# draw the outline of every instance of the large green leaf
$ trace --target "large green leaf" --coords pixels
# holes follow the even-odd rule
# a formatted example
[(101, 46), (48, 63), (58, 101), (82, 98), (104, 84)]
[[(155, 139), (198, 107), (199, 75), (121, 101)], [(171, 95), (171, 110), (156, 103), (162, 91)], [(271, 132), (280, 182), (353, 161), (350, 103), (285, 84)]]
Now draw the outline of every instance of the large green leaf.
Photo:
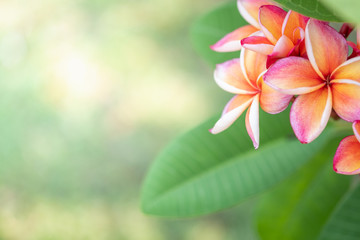
[(329, 220), (324, 227), (322, 232), (318, 240), (359, 240), (360, 238), (360, 185), (357, 185), (347, 193), (339, 204)]
[(326, 143), (329, 136), (325, 133), (315, 141), (310, 144), (303, 145), (293, 136), (288, 117), (288, 112), (277, 115), (260, 114), (260, 125), (261, 141), (259, 150), (254, 150), (244, 127), (244, 115), (240, 118), (236, 124), (223, 133), (216, 135), (211, 135), (208, 131), (217, 120), (214, 118), (175, 140), (164, 149), (152, 166), (144, 183), (142, 195), (142, 208), (145, 213), (163, 216), (184, 217), (205, 214), (235, 205), (247, 198), (263, 191), (273, 186), (286, 178), (314, 156)]
[(360, 24), (360, 13), (359, 15), (360, 9), (360, 1), (358, 0), (340, 0), (342, 1), (336, 0), (321, 0), (322, 3), (327, 6), (335, 12), (339, 14), (341, 16), (346, 20), (350, 22), (352, 22)]
[[(287, 8), (295, 11), (307, 16), (322, 20), (329, 21), (341, 21), (342, 18), (333, 11), (328, 9), (327, 5), (323, 4), (320, 0), (274, 0), (274, 1), (279, 3), (283, 6)], [(341, 2), (342, 4), (342, 1), (338, 1), (339, 3)], [(338, 0), (333, 0), (336, 1)]]
[(263, 240), (307, 240), (316, 239), (325, 223), (341, 198), (346, 192), (350, 184), (351, 177), (336, 174), (332, 169), (332, 160), (337, 146), (341, 138), (337, 137), (332, 140), (307, 164), (289, 179), (278, 186), (262, 198), (257, 209), (257, 222), (259, 234)]
[(213, 65), (220, 63), (233, 58), (238, 58), (240, 54), (239, 52), (225, 53), (219, 53), (214, 51), (209, 48), (209, 46), (214, 44), (228, 33), (244, 25), (248, 24), (241, 16), (238, 10), (236, 5), (236, 1), (232, 1), (221, 6), (201, 17), (196, 21), (194, 23), (191, 29), (190, 36), (191, 34), (191, 40), (195, 49), (199, 55), (203, 57), (207, 61)]

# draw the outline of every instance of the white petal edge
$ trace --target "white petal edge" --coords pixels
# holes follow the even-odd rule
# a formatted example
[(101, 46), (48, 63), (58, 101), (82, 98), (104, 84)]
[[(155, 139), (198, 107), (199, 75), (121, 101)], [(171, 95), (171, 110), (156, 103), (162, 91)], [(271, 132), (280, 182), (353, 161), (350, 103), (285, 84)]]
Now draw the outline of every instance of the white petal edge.
[(228, 92), (235, 94), (256, 94), (257, 92), (256, 90), (252, 91), (249, 91), (237, 88), (229, 84), (222, 80), (222, 78), (218, 76), (218, 71), (214, 71), (214, 77), (215, 81), (220, 88)]
[(245, 20), (250, 24), (258, 29), (260, 29), (260, 26), (256, 18), (255, 20), (248, 12), (245, 8), (242, 3), (242, 0), (238, 0), (237, 2), (237, 6), (240, 13)]
[[(246, 117), (248, 117), (249, 126), (248, 133), (253, 142), (254, 148), (257, 149), (258, 149), (259, 145), (259, 94), (257, 94), (253, 100), (251, 105), (248, 110), (248, 113)], [(250, 133), (249, 134), (249, 130), (252, 132)]]
[(331, 80), (330, 83), (334, 83), (349, 84), (353, 84), (359, 86), (360, 86), (360, 82), (354, 80), (348, 79), (333, 79), (335, 80)]
[(264, 81), (264, 83), (265, 83), (272, 88), (281, 93), (289, 95), (300, 95), (312, 92), (317, 90), (325, 86), (326, 84), (325, 82), (320, 84), (316, 86), (310, 87), (303, 87), (292, 89), (282, 89), (275, 86), (268, 82)]
[[(242, 114), (251, 103), (252, 102), (254, 98), (251, 98), (243, 104), (227, 113), (223, 114), (220, 119), (216, 122), (213, 128), (209, 130), (212, 134), (217, 134), (225, 130), (230, 126), (231, 126), (236, 119)], [(230, 100), (228, 104), (232, 101)]]
[(318, 75), (324, 80), (326, 80), (325, 79), (322, 73), (318, 67), (315, 60), (313, 49), (310, 38), (309, 34), (308, 27), (312, 20), (310, 19), (307, 24), (306, 28), (305, 29), (305, 41), (306, 51), (310, 62), (312, 66)]
[(355, 57), (348, 60), (343, 63), (336, 68), (335, 68), (330, 77), (331, 78), (336, 71), (340, 68), (355, 62), (360, 61), (360, 56), (356, 57)]
[(240, 40), (233, 40), (235, 41), (230, 41), (224, 44), (219, 47), (217, 47), (211, 46), (211, 49), (218, 52), (227, 52), (240, 51), (242, 49), (241, 42)]
[(281, 31), (282, 35), (284, 35), (286, 25), (287, 25), (290, 15), (292, 12), (292, 10), (289, 10), (284, 19), (282, 26), (282, 30)]

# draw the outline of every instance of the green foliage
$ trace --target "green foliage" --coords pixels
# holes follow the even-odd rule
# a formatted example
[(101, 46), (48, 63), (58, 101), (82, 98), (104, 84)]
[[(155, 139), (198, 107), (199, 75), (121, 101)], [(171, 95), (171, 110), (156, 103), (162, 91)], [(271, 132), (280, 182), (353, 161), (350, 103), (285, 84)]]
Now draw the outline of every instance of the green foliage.
[(360, 24), (360, 13), (359, 15), (360, 7), (360, 1), (356, 0), (340, 0), (342, 1), (336, 0), (321, 0), (322, 3), (327, 6), (327, 7), (340, 15), (347, 21)]
[(289, 122), (288, 112), (276, 115), (260, 113), (260, 120), (261, 143), (258, 151), (254, 149), (243, 125), (244, 115), (239, 119), (238, 123), (223, 133), (212, 136), (207, 130), (215, 124), (216, 118), (212, 119), (177, 139), (167, 146), (156, 160), (149, 172), (143, 187), (142, 202), (143, 211), (147, 213), (161, 216), (184, 217), (204, 214), (220, 210), (234, 205), (273, 186), (286, 178), (308, 161), (327, 143), (327, 134), (324, 134), (312, 144), (302, 145), (293, 135)]
[(236, 5), (236, 1), (232, 1), (221, 6), (206, 14), (195, 21), (191, 29), (191, 40), (196, 51), (201, 56), (212, 65), (223, 62), (230, 59), (239, 57), (239, 53), (238, 51), (230, 53), (219, 53), (214, 51), (209, 48), (209, 46), (214, 44), (223, 37), (230, 32), (240, 27), (248, 24), (241, 16), (238, 10)]
[[(295, 11), (307, 16), (322, 20), (329, 21), (342, 21), (340, 17), (333, 11), (329, 10), (329, 8), (318, 0), (274, 0), (274, 1), (279, 3), (283, 6), (287, 8)], [(338, 1), (340, 5), (341, 3), (342, 5), (342, 1)]]
[(324, 227), (322, 232), (318, 240), (358, 240), (360, 237), (360, 214), (359, 216), (360, 208), (360, 185), (358, 185), (352, 189), (345, 195), (340, 203), (334, 212), (329, 220)]
[(316, 239), (323, 226), (340, 200), (347, 191), (351, 177), (336, 174), (332, 170), (332, 158), (335, 152), (337, 144), (342, 138), (335, 138), (303, 167), (287, 181), (282, 183), (269, 193), (262, 198), (258, 207), (257, 222), (259, 233), (263, 240), (283, 240), (292, 239), (290, 240)]

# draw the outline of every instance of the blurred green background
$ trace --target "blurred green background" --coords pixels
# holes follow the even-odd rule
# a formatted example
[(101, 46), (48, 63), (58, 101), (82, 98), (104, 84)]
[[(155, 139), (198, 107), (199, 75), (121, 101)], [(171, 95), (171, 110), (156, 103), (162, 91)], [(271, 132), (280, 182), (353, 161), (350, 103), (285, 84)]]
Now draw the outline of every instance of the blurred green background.
[(239, 239), (252, 239), (251, 222), (248, 217), (251, 212), (251, 203), (214, 215), (195, 219), (179, 220), (162, 219), (142, 214), (139, 208), (139, 198), (141, 186), (146, 171), (159, 151), (175, 136), (215, 114), (219, 114), (230, 96), (218, 89), (212, 78), (212, 69), (193, 51), (189, 38), (189, 29), (193, 20), (221, 2), (216, 0), (185, 0), (177, 1), (155, 0), (150, 1), (98, 0), (2, 0), (0, 4), (0, 87), (1, 91), (0, 112), (1, 143), (0, 148), (0, 239), (98, 239), (160, 240), (165, 239)]

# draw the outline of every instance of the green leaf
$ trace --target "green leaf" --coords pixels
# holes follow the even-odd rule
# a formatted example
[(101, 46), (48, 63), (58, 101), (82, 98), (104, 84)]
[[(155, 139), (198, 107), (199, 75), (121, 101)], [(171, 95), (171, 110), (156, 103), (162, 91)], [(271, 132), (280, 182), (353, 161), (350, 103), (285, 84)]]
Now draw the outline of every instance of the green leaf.
[[(331, 10), (325, 5), (318, 0), (274, 0), (274, 1), (279, 3), (283, 6), (287, 8), (295, 11), (307, 16), (322, 20), (329, 21), (337, 22), (342, 21), (340, 17), (335, 12)], [(339, 3), (342, 2), (343, 1), (339, 1)], [(338, 0), (333, 0), (336, 1)]]
[(233, 206), (244, 200), (269, 188), (286, 178), (309, 160), (326, 144), (328, 135), (324, 133), (315, 141), (310, 144), (302, 144), (293, 136), (288, 117), (289, 111), (276, 115), (271, 115), (260, 112), (260, 127), (261, 141), (259, 150), (254, 149), (245, 129), (243, 116), (229, 129), (219, 135), (211, 135), (208, 131), (218, 119), (214, 118), (180, 137), (167, 146), (158, 157), (151, 168), (145, 181), (142, 194), (142, 208), (145, 213), (162, 216), (183, 217), (194, 216), (209, 213)]
[(209, 46), (214, 44), (227, 34), (232, 31), (240, 27), (248, 24), (241, 16), (238, 10), (236, 5), (236, 1), (233, 1), (220, 6), (217, 8), (196, 20), (193, 25), (190, 32), (191, 40), (195, 50), (201, 56), (208, 62), (213, 65), (226, 61), (233, 58), (238, 58), (240, 54), (239, 51), (228, 53), (219, 53), (214, 51), (209, 48)]
[(332, 159), (338, 144), (342, 138), (337, 137), (333, 139), (315, 156), (308, 163), (289, 179), (278, 186), (272, 191), (263, 197), (259, 203), (257, 211), (257, 224), (259, 234), (263, 240), (289, 240), (307, 240), (316, 239), (325, 223), (336, 206), (348, 189), (351, 177), (337, 174), (332, 170)]
[(360, 239), (360, 185), (358, 185), (352, 189), (344, 196), (342, 200), (339, 204), (329, 220), (324, 227), (322, 232), (318, 240), (356, 240)]
[(325, 5), (330, 9), (331, 9), (346, 20), (350, 22), (356, 23), (360, 24), (360, 13), (359, 15), (360, 7), (360, 1), (358, 0), (340, 0), (342, 1), (336, 0), (321, 0), (321, 2)]

